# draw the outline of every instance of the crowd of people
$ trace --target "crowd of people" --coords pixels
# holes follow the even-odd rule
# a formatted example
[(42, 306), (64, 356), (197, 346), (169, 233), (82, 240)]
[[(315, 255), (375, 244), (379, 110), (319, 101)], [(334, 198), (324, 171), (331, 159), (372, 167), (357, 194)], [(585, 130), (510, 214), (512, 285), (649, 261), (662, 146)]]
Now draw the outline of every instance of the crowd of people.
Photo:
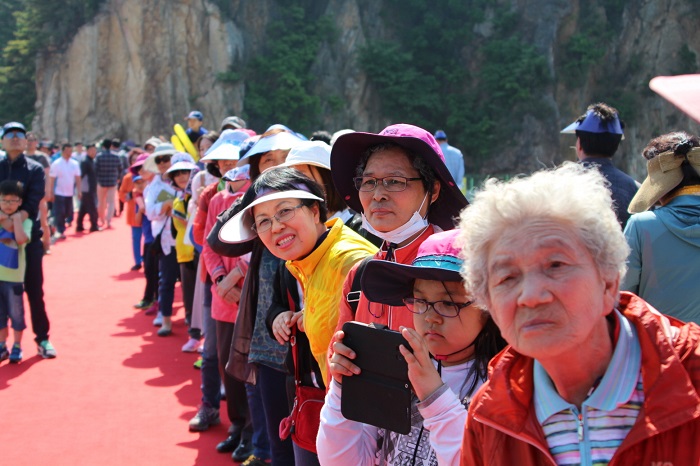
[[(107, 139), (96, 145), (61, 144), (52, 161), (40, 161), (37, 138), (18, 123), (6, 123), (1, 136), (6, 156), (0, 163), (0, 259), (0, 359), (21, 360), (22, 290), (28, 294), (39, 353), (54, 358), (41, 289), (41, 258), (76, 220), (76, 231), (108, 229), (122, 211), (132, 234), (133, 271), (144, 270), (144, 290), (134, 307), (152, 317), (159, 337), (172, 337), (175, 290), (180, 282), (187, 331), (181, 351), (200, 352), (201, 403), (187, 428), (200, 433), (222, 422), (221, 401), (225, 399), (228, 432), (215, 449), (246, 465), (327, 465), (700, 464), (700, 405), (700, 307), (698, 303), (700, 203), (700, 138), (682, 131), (655, 137), (644, 150), (649, 175), (641, 184), (614, 166), (612, 159), (623, 137), (624, 125), (616, 109), (599, 102), (561, 132), (575, 134), (578, 161), (504, 182), (488, 180), (469, 205), (464, 193), (464, 159), (442, 130), (431, 132), (410, 124), (392, 124), (378, 133), (318, 131), (308, 138), (279, 123), (257, 135), (239, 116), (225, 117), (218, 132), (204, 129), (202, 112), (189, 112), (187, 136), (196, 153), (183, 152), (164, 138), (151, 137), (140, 146)], [(391, 428), (400, 421), (379, 406), (373, 420), (359, 420), (346, 406), (376, 406), (386, 391), (405, 393), (406, 428)], [(393, 354), (358, 354), (348, 323), (370, 324), (369, 346), (377, 349), (385, 338), (401, 338)], [(393, 357), (405, 364), (405, 388), (378, 381), (395, 370)], [(386, 362), (385, 371), (370, 372), (368, 358)], [(8, 319), (15, 334), (11, 352), (6, 342)]]

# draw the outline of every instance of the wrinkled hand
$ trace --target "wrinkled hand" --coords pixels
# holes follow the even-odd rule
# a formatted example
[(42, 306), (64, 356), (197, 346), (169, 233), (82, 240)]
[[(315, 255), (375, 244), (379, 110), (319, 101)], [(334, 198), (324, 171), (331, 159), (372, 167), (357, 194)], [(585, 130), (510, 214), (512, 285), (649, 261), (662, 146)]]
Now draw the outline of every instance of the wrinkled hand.
[[(303, 311), (298, 312), (286, 311), (279, 314), (274, 320), (272, 326), (273, 334), (280, 345), (282, 345), (289, 340), (291, 333), (291, 327), (299, 322), (303, 317)], [(303, 327), (299, 329), (303, 332)]]
[(399, 345), (399, 350), (405, 359), (408, 365), (408, 377), (418, 398), (422, 401), (440, 387), (444, 383), (433, 364), (426, 344), (424, 340), (415, 330), (404, 327), (400, 327), (400, 331), (411, 347), (413, 351), (413, 353), (403, 345)]
[(241, 295), (241, 291), (240, 287), (234, 286), (227, 291), (223, 299), (226, 303), (231, 304), (235, 304), (239, 302), (240, 300)]
[(333, 353), (330, 359), (330, 364), (329, 368), (332, 378), (338, 383), (342, 383), (342, 377), (347, 376), (358, 375), (361, 371), (359, 367), (351, 361), (357, 356), (354, 351), (342, 343), (344, 336), (344, 332), (340, 330), (335, 333), (334, 337), (336, 341), (333, 344)]

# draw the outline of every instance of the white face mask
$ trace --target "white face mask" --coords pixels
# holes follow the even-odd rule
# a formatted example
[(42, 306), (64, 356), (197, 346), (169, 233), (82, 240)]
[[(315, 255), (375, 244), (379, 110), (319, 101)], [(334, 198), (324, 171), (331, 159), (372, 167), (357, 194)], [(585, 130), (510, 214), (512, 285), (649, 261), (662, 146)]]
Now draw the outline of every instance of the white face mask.
[(425, 229), (429, 224), (427, 218), (423, 218), (419, 212), (422, 208), (429, 194), (427, 192), (419, 208), (405, 224), (389, 232), (381, 232), (375, 229), (367, 220), (364, 213), (361, 214), (362, 220), (362, 227), (367, 231), (388, 243), (400, 244)]

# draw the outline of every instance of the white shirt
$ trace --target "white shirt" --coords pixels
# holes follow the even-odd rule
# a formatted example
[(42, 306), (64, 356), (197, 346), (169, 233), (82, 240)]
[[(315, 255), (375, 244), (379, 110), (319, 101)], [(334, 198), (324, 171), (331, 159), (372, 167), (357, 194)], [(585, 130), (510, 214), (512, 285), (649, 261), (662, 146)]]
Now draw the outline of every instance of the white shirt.
[(75, 160), (71, 159), (66, 160), (62, 157), (60, 157), (50, 165), (50, 177), (56, 179), (55, 184), (54, 193), (60, 196), (69, 197), (73, 196), (76, 183), (76, 178), (81, 176), (80, 166)]

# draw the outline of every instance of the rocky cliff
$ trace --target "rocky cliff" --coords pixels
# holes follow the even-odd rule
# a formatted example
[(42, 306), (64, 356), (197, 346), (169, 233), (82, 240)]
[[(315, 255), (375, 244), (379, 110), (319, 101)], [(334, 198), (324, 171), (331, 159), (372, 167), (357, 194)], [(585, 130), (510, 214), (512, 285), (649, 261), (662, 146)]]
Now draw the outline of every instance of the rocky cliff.
[[(227, 114), (246, 115), (246, 80), (222, 79), (223, 74), (242, 70), (265, 50), (269, 22), (281, 19), (276, 0), (237, 0), (212, 2), (204, 0), (107, 0), (98, 16), (82, 27), (61, 52), (40, 54), (37, 64), (37, 103), (33, 128), (45, 137), (94, 140), (110, 134), (141, 141), (153, 134), (171, 134), (172, 122), (180, 122), (189, 109), (197, 108), (205, 114), (205, 126), (215, 129)], [(573, 139), (557, 132), (583, 112), (589, 103), (599, 100), (617, 100), (628, 124), (618, 164), (641, 177), (645, 170), (638, 153), (650, 138), (671, 129), (700, 130), (698, 126), (647, 88), (651, 76), (696, 71), (700, 40), (697, 0), (601, 0), (589, 2), (570, 0), (501, 0), (486, 8), (481, 20), (472, 27), (473, 43), (465, 44), (462, 54), (465, 69), (478, 68), (478, 46), (487, 43), (504, 8), (517, 17), (518, 35), (544, 57), (550, 78), (538, 92), (539, 107), (515, 116), (513, 137), (478, 167), (484, 173), (523, 172), (571, 158)], [(387, 122), (376, 86), (359, 65), (358, 50), (370, 40), (392, 40), (396, 35), (385, 25), (388, 13), (380, 0), (321, 0), (301, 2), (317, 16), (325, 15), (332, 20), (335, 33), (321, 44), (309, 70), (315, 80), (311, 92), (319, 96), (336, 96), (333, 112), (327, 99), (321, 99), (321, 127), (333, 131), (345, 127), (378, 132)], [(450, 139), (466, 153), (470, 154), (470, 141)], [(596, 20), (604, 19), (607, 31), (595, 31)], [(581, 33), (587, 30), (594, 38), (592, 46)], [(295, 121), (283, 122), (295, 127)]]

